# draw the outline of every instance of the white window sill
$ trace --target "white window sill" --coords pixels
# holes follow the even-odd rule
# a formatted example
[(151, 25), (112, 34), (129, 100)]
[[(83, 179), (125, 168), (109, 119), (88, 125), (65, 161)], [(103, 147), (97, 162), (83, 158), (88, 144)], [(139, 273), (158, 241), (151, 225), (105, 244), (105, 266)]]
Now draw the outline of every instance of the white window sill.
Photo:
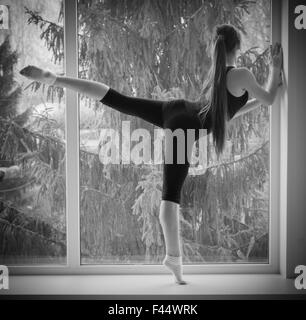
[(286, 279), (280, 275), (230, 275), (226, 274), (212, 275), (194, 275), (185, 275), (185, 280), (189, 283), (186, 285), (178, 285), (174, 283), (171, 275), (42, 275), (10, 276), (9, 281), (10, 290), (1, 290), (0, 295), (94, 295), (103, 296), (116, 295), (120, 296), (129, 295), (140, 295), (145, 299), (153, 295), (168, 295), (174, 295), (179, 299), (182, 294), (186, 300), (190, 296), (200, 295), (205, 296), (213, 296), (220, 295), (224, 296), (239, 295), (297, 295), (306, 294), (306, 290), (298, 290), (294, 288), (294, 279)]

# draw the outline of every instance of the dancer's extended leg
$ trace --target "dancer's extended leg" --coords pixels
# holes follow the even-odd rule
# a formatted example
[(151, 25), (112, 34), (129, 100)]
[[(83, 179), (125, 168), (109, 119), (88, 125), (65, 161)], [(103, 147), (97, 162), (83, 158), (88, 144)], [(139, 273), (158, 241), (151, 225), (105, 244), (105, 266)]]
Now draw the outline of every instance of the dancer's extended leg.
[(92, 98), (97, 99), (103, 103), (123, 113), (135, 116), (143, 119), (159, 127), (163, 127), (163, 105), (166, 101), (133, 97), (122, 94), (105, 84), (95, 81), (87, 80), (76, 78), (56, 75), (48, 70), (44, 70), (35, 66), (27, 66), (20, 71), (21, 74), (27, 78), (51, 85), (67, 88), (78, 92)]
[(158, 100), (148, 99), (136, 97), (128, 96), (121, 93), (111, 88), (110, 88), (104, 97), (100, 101), (104, 104), (123, 113), (138, 117), (155, 125), (159, 127), (163, 128), (163, 105), (166, 101)]

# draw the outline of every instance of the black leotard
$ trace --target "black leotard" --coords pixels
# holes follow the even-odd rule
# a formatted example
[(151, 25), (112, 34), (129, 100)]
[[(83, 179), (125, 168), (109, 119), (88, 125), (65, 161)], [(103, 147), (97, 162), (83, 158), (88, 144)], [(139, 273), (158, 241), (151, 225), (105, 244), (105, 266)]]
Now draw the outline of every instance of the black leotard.
[[(100, 101), (104, 104), (126, 114), (132, 115), (143, 119), (159, 127), (172, 130), (183, 129), (186, 138), (188, 129), (195, 129), (195, 140), (199, 139), (199, 133), (198, 129), (207, 129), (207, 133), (211, 133), (211, 120), (209, 112), (204, 124), (201, 123), (198, 113), (202, 107), (199, 103), (181, 99), (167, 101), (139, 98), (126, 96), (110, 88), (104, 97)], [(179, 204), (181, 191), (183, 184), (188, 173), (189, 167), (187, 152), (187, 139), (185, 139), (185, 164), (177, 163), (177, 150), (176, 139), (173, 139), (173, 164), (164, 163), (162, 199), (174, 202)], [(232, 96), (228, 90), (228, 106), (230, 118), (248, 101), (248, 92), (239, 97)], [(228, 66), (227, 71), (234, 67)]]
[[(248, 96), (248, 91), (244, 91), (246, 92), (242, 95), (238, 97), (237, 97), (233, 95), (227, 90), (228, 108), (230, 119), (234, 116), (239, 109), (247, 103), (249, 97)], [(227, 66), (227, 72), (233, 68), (236, 68), (233, 66)]]

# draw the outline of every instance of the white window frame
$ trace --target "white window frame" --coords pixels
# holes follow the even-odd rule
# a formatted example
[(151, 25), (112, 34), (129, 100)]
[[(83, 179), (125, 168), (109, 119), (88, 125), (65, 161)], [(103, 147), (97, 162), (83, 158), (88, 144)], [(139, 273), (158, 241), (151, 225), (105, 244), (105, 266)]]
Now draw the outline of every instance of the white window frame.
[[(67, 265), (60, 265), (14, 266), (10, 267), (10, 274), (119, 274), (161, 274), (168, 273), (162, 265), (142, 265), (138, 264), (122, 265), (81, 265), (80, 242), (79, 172), (79, 113), (78, 94), (73, 91), (66, 89), (66, 95), (66, 181), (66, 206), (67, 240)], [(278, 98), (270, 109), (270, 191), (269, 252), (269, 262), (261, 264), (248, 263), (191, 265), (184, 265), (184, 274), (280, 274), (280, 263), (280, 249), (284, 249), (280, 243), (285, 231), (280, 225), (280, 202), (281, 186), (280, 181), (281, 173), (281, 156), (280, 115), (280, 102)], [(64, 0), (65, 63), (65, 72), (67, 76), (78, 77), (77, 11), (77, 0)], [(272, 10), (271, 25), (271, 42), (280, 41), (281, 19), (281, 0), (271, 0)]]

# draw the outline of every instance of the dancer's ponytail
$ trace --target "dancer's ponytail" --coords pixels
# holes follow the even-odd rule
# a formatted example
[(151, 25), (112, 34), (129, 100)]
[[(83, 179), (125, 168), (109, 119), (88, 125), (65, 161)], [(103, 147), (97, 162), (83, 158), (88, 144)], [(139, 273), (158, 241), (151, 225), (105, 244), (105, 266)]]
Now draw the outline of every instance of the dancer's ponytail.
[(226, 126), (226, 120), (225, 118), (228, 113), (227, 99), (226, 82), (226, 51), (224, 37), (223, 35), (219, 35), (217, 38), (214, 49), (214, 54), (213, 71), (211, 93), (210, 102), (213, 107), (212, 110), (212, 126), (213, 140), (218, 157), (222, 153), (224, 146), (225, 142)]
[(237, 45), (240, 46), (240, 35), (232, 25), (223, 25), (216, 28), (216, 35), (214, 40), (213, 57), (213, 62), (205, 85), (203, 89), (202, 96), (208, 92), (209, 92), (208, 98), (206, 95), (205, 105), (199, 112), (200, 119), (204, 122), (209, 110), (211, 119), (211, 130), (213, 137), (213, 142), (218, 159), (224, 148), (226, 135), (226, 126), (228, 114), (228, 108), (226, 80), (226, 54), (232, 51)]

